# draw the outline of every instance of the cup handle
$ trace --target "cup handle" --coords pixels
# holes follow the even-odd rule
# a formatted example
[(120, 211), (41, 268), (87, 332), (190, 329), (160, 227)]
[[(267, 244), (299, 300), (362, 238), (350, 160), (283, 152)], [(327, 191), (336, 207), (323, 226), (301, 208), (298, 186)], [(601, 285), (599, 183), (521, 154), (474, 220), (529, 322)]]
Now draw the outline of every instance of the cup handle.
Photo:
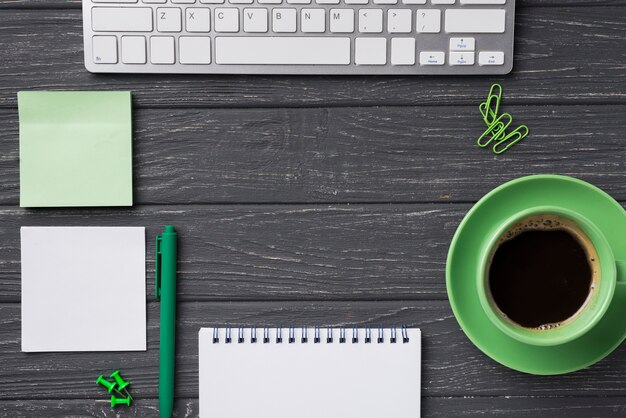
[(616, 261), (617, 269), (617, 285), (626, 286), (626, 261), (622, 261), (618, 260)]
[[(626, 261), (616, 260), (616, 279), (615, 294), (615, 298), (625, 304), (626, 304)], [(626, 333), (626, 327), (625, 330)]]

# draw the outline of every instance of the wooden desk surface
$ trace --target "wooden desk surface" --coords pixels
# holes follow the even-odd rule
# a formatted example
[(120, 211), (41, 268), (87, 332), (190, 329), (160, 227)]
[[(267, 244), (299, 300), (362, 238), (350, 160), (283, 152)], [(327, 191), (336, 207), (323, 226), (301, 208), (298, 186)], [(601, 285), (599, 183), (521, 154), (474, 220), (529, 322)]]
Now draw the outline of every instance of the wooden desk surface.
[[(423, 328), (423, 416), (582, 417), (626, 416), (626, 344), (595, 366), (566, 376), (540, 377), (520, 374), (493, 362), (472, 345), (459, 328), (446, 299), (444, 268), (449, 241), (465, 213), (482, 195), (503, 182), (530, 173), (570, 174), (598, 185), (621, 202), (626, 202), (626, 3), (622, 0), (518, 0), (515, 71), (507, 77), (363, 77), (92, 75), (83, 68), (81, 8), (78, 0), (0, 0), (0, 387), (0, 417), (117, 416), (94, 381), (100, 372), (120, 367), (133, 384), (136, 406), (118, 416), (157, 416), (158, 306), (153, 299), (153, 238), (166, 222), (176, 224), (181, 236), (176, 417), (198, 415), (197, 330), (204, 325), (324, 325), (406, 324)], [(23, 225), (144, 225), (148, 235), (148, 352), (137, 353), (24, 354), (20, 350), (20, 270), (19, 227)], [(127, 209), (83, 209), (27, 210), (19, 208), (17, 91), (26, 89), (81, 90), (133, 90), (135, 113), (135, 206)], [(533, 131), (527, 141), (499, 158), (473, 145), (483, 126), (476, 107), (496, 80), (505, 86), (504, 107)]]

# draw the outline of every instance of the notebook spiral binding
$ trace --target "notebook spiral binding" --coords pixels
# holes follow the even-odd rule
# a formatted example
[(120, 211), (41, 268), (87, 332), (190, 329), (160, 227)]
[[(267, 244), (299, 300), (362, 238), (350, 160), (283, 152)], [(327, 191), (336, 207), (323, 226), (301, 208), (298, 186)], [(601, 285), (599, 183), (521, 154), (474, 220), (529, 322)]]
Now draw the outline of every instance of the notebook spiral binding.
[[(313, 327), (313, 340), (308, 337), (309, 328), (302, 327), (299, 342), (303, 344), (311, 342), (315, 344), (324, 342), (328, 344), (336, 342), (343, 344), (347, 342), (346, 331), (346, 327), (337, 327), (339, 328), (327, 327), (324, 332), (321, 327)], [(257, 328), (250, 328), (250, 335), (246, 336), (244, 331), (245, 327), (237, 327), (236, 338), (233, 338), (233, 327), (228, 327), (222, 328), (214, 327), (212, 342), (215, 344), (222, 342), (227, 344), (236, 343), (255, 343), (259, 342), (257, 335)], [(374, 332), (376, 335), (375, 342), (379, 344), (386, 342), (385, 335), (385, 330), (389, 331), (388, 342), (394, 344), (398, 342), (405, 343), (409, 343), (408, 329), (406, 325), (401, 326), (400, 338), (398, 338), (396, 327), (385, 328), (379, 325), (373, 333), (370, 326), (364, 327), (365, 335), (363, 342), (367, 344), (372, 343)], [(274, 343), (279, 344), (283, 343), (283, 327), (276, 327), (275, 336), (271, 337), (270, 327), (263, 327), (263, 332), (260, 342), (264, 344), (271, 343), (273, 338)], [(289, 327), (286, 340), (288, 344), (293, 344), (297, 342), (295, 327)], [(350, 341), (353, 344), (359, 343), (359, 328), (353, 326)], [(339, 329), (339, 339), (335, 340), (333, 330)], [(221, 340), (220, 329), (225, 329), (225, 336)]]

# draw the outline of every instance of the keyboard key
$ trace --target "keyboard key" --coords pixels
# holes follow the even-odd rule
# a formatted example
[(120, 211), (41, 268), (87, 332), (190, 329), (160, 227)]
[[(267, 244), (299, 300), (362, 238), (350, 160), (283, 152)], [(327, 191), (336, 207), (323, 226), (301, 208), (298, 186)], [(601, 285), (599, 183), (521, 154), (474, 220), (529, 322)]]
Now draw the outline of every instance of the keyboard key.
[(420, 65), (424, 66), (433, 65), (445, 65), (445, 53), (440, 51), (421, 51), (420, 54)]
[(316, 3), (319, 4), (339, 4), (340, 2), (340, 0), (316, 0)]
[(450, 51), (475, 51), (475, 38), (467, 37), (462, 38), (450, 38)]
[(239, 9), (233, 8), (216, 8), (214, 12), (215, 19), (214, 26), (216, 32), (239, 32)]
[(370, 0), (344, 0), (344, 3), (347, 4), (354, 4), (363, 5), (368, 4), (368, 1)]
[(280, 33), (294, 33), (297, 29), (296, 22), (297, 16), (296, 18), (297, 13), (296, 9), (292, 8), (288, 9), (281, 9), (275, 8), (272, 12), (272, 28), (273, 32)]
[(301, 31), (305, 33), (321, 33), (325, 32), (325, 9), (301, 9)]
[(455, 1), (457, 0), (431, 0), (431, 3), (434, 5), (451, 5), (455, 4)]
[(234, 4), (252, 4), (253, 2), (253, 0), (228, 0), (229, 3)]
[(311, 0), (287, 0), (287, 3), (290, 4), (310, 4), (311, 2)]
[(506, 10), (482, 9), (448, 9), (445, 13), (445, 31), (449, 33), (505, 33), (505, 22)]
[(211, 64), (211, 43), (209, 37), (179, 37), (179, 60), (181, 64)]
[(326, 37), (263, 37), (259, 36), (251, 37), (231, 37), (216, 37), (215, 49), (216, 53), (216, 64), (255, 64), (304, 65), (348, 65), (350, 61), (350, 38)]
[(422, 4), (420, 5), (426, 4), (426, 0), (402, 0), (402, 3), (405, 4)]
[(180, 32), (182, 29), (182, 13), (181, 9), (177, 8), (156, 8), (157, 18), (157, 30), (160, 32)]
[(146, 64), (146, 38), (143, 36), (123, 36), (121, 39), (121, 50), (122, 62), (126, 64)]
[(391, 65), (414, 65), (415, 63), (416, 48), (415, 47), (415, 38), (393, 38), (391, 41)]
[(207, 4), (223, 4), (224, 2), (224, 0), (200, 0), (200, 3)]
[(165, 4), (167, 0), (142, 0), (143, 3), (150, 4)]
[(450, 65), (456, 66), (474, 65), (475, 58), (474, 56), (474, 52), (450, 52), (449, 61), (450, 59)]
[(281, 4), (282, 2), (282, 0), (258, 0), (258, 3), (261, 4)]
[(92, 27), (93, 31), (100, 32), (148, 32), (152, 31), (152, 8), (130, 8), (96, 7), (92, 9)]
[(93, 62), (97, 64), (114, 64), (118, 62), (117, 47), (117, 38), (114, 36), (94, 36), (92, 39)]
[(412, 30), (412, 11), (409, 9), (388, 9), (388, 33), (410, 33)]
[(330, 24), (330, 31), (334, 33), (354, 33), (354, 9), (331, 9), (329, 18)]
[(187, 32), (210, 32), (210, 9), (206, 8), (187, 8), (185, 12), (186, 20), (186, 28)]
[(376, 4), (397, 4), (397, 1), (399, 0), (373, 0), (373, 3)]
[(439, 33), (441, 30), (441, 11), (437, 9), (418, 9), (417, 12), (416, 29), (418, 33)]
[(499, 66), (504, 64), (504, 52), (498, 51), (483, 51), (479, 53), (479, 65), (483, 66), (494, 65)]
[(196, 0), (172, 0), (170, 1), (174, 4), (194, 4)]
[(358, 65), (382, 65), (386, 64), (386, 38), (356, 38), (355, 43), (355, 63)]
[(383, 9), (359, 9), (359, 32), (366, 33), (381, 33), (383, 28)]
[(150, 59), (152, 64), (175, 64), (175, 38), (167, 36), (153, 36), (150, 40)]
[(247, 8), (243, 10), (243, 26), (244, 32), (253, 33), (264, 33), (268, 31), (268, 13), (267, 9), (261, 8)]
[(138, 0), (92, 0), (93, 3), (125, 3), (129, 4), (133, 3), (137, 3)]

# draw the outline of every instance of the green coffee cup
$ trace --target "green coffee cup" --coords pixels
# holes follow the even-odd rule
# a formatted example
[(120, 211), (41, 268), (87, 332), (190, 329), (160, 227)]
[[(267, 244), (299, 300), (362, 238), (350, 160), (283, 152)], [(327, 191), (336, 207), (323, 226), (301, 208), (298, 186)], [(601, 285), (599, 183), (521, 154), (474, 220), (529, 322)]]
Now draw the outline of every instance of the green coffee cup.
[[(594, 224), (585, 217), (578, 213), (562, 207), (552, 206), (539, 206), (520, 211), (509, 218), (494, 230), (482, 252), (476, 282), (477, 290), (481, 305), (490, 321), (510, 337), (527, 344), (546, 346), (563, 344), (578, 338), (587, 332), (599, 322), (607, 310), (613, 298), (617, 281), (626, 282), (626, 272), (623, 268), (626, 263), (615, 260), (612, 249), (604, 235)], [(540, 215), (556, 216), (571, 221), (585, 234), (587, 245), (594, 246), (590, 250), (597, 254), (599, 270), (596, 274), (593, 286), (586, 301), (577, 313), (558, 326), (542, 329), (534, 329), (523, 327), (508, 319), (498, 308), (488, 290), (488, 271), (490, 258), (503, 234), (513, 226), (528, 218)], [(559, 300), (554, 300), (555, 304), (559, 304)]]
[[(537, 175), (520, 178), (501, 185), (485, 196), (469, 211), (459, 226), (451, 242), (446, 265), (446, 281), (448, 297), (455, 316), (463, 330), (471, 341), (488, 356), (506, 366), (526, 373), (548, 375), (567, 373), (587, 367), (605, 358), (626, 338), (626, 234), (626, 210), (606, 193), (589, 183), (570, 177), (554, 175)], [(569, 319), (550, 329), (527, 329), (505, 317), (490, 297), (487, 274), (492, 253), (500, 237), (512, 225), (524, 218), (536, 214), (552, 214), (569, 220), (582, 231), (595, 251), (599, 260), (596, 286), (581, 309)]]

